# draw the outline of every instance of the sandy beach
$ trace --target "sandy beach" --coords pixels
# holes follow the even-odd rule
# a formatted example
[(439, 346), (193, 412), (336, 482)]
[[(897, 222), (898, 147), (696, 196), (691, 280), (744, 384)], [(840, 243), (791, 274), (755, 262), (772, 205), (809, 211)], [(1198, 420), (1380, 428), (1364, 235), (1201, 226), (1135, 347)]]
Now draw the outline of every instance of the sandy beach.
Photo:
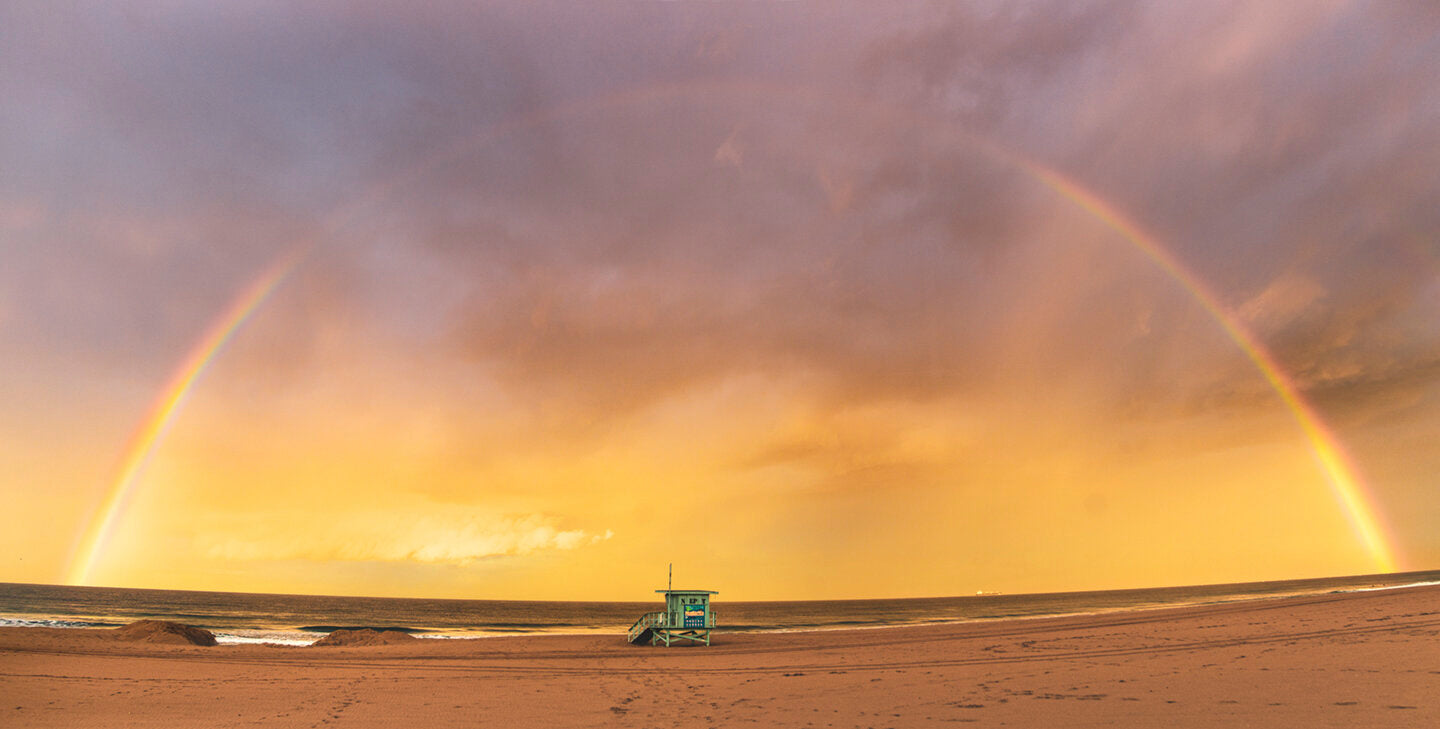
[(720, 634), (712, 648), (663, 648), (628, 646), (621, 636), (560, 636), (420, 641), (373, 647), (188, 646), (123, 641), (107, 630), (0, 628), (0, 725), (20, 727), (655, 726), (914, 727), (958, 723), (984, 726), (1353, 727), (1428, 727), (1440, 725), (1440, 586), (1107, 615), (865, 630), (774, 634)]

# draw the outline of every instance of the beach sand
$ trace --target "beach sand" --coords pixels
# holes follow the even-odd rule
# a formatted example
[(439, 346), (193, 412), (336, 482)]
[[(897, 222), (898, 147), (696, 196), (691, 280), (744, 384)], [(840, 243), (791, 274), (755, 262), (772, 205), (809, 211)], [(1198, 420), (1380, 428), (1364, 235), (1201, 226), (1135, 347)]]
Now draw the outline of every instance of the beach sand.
[(124, 642), (108, 630), (0, 628), (0, 726), (27, 727), (365, 727), (742, 726), (831, 727), (995, 726), (1276, 727), (1440, 727), (1440, 586), (1094, 616), (847, 631), (718, 635), (714, 647), (668, 648), (628, 646), (621, 636), (558, 636), (422, 641), (373, 647), (188, 646)]

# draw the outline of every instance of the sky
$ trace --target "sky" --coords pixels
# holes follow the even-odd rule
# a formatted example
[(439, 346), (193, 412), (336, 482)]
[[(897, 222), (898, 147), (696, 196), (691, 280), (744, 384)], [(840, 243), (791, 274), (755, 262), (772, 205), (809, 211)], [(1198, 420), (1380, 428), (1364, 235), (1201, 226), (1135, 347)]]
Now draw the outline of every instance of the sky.
[(1431, 2), (495, 2), (119, 2), (0, 4), (0, 410), (0, 581), (237, 591), (479, 598), (650, 600), (673, 562), (676, 583), (739, 600), (899, 597), (1105, 589), (1440, 569), (1440, 13)]

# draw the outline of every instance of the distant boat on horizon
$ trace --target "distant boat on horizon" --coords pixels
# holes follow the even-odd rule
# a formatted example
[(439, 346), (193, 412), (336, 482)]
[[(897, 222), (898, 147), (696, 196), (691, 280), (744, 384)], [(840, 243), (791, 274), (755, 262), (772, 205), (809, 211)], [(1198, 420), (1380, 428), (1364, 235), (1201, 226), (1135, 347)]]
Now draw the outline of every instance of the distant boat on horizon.
[(977, 596), (991, 596), (1000, 595), (1003, 593), (996, 591), (991, 591), (977, 590), (975, 594)]

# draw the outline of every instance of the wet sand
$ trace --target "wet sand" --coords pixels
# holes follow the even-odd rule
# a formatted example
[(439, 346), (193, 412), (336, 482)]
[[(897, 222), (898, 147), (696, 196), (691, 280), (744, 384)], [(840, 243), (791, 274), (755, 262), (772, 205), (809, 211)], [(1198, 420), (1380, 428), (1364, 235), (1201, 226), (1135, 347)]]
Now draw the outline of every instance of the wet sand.
[(1440, 586), (1097, 616), (811, 633), (718, 635), (714, 647), (666, 648), (628, 646), (621, 636), (559, 636), (425, 641), (377, 647), (182, 646), (121, 642), (108, 630), (0, 628), (0, 726), (29, 727), (416, 727), (691, 726), (880, 727), (948, 726), (1319, 727), (1440, 727)]

